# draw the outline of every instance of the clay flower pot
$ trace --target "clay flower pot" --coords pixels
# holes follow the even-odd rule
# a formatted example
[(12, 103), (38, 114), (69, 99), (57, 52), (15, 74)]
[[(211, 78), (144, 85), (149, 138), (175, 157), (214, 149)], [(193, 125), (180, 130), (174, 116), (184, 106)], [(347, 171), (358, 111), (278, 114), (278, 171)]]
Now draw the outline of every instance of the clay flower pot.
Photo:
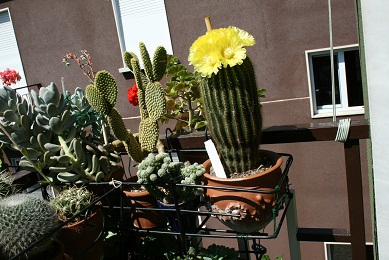
[[(136, 209), (135, 212), (131, 211), (131, 220), (133, 221), (133, 225), (138, 228), (143, 229), (147, 229), (159, 227), (167, 225), (167, 221), (163, 213), (159, 211), (146, 210), (140, 210)], [(149, 192), (145, 190), (138, 191), (134, 191), (122, 190), (125, 197), (126, 206), (134, 205), (137, 209), (139, 207), (148, 208), (158, 208), (157, 201)], [(137, 175), (127, 180), (130, 182), (137, 182)]]
[[(75, 259), (97, 259), (95, 260), (102, 259), (104, 252), (103, 240), (103, 236), (100, 236), (103, 228), (103, 214), (101, 210), (98, 210), (92, 214), (88, 217), (87, 222), (83, 220), (67, 226), (62, 227), (59, 232), (58, 236), (58, 240), (64, 245), (66, 254)], [(90, 250), (87, 249), (94, 243), (95, 243)], [(96, 239), (97, 241), (95, 244)]]
[[(206, 188), (205, 192), (205, 196), (208, 205), (212, 212), (233, 214), (235, 215), (240, 214), (241, 218), (229, 216), (217, 216), (222, 223), (234, 231), (241, 233), (251, 233), (259, 231), (268, 225), (273, 219), (273, 215), (272, 210), (277, 202), (278, 198), (282, 198), (286, 187), (286, 181), (280, 186), (280, 191), (276, 194), (270, 194), (247, 192), (232, 190), (227, 190)], [(283, 160), (281, 156), (273, 152), (260, 150), (260, 157), (265, 156), (270, 160), (275, 162), (274, 166), (264, 172), (246, 177), (240, 178), (218, 178), (209, 174), (212, 165), (209, 159), (203, 164), (206, 171), (204, 175), (205, 179), (205, 184), (211, 186), (217, 186), (235, 188), (239, 188), (251, 190), (262, 190), (267, 191), (274, 190), (281, 180), (282, 172), (281, 167)]]

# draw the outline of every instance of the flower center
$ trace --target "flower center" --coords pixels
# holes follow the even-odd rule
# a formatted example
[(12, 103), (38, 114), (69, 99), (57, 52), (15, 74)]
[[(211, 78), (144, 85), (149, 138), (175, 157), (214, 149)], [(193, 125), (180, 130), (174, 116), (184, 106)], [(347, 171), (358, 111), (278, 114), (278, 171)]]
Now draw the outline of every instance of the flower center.
[(224, 51), (223, 53), (225, 58), (231, 58), (233, 55), (233, 49), (231, 47), (227, 47)]

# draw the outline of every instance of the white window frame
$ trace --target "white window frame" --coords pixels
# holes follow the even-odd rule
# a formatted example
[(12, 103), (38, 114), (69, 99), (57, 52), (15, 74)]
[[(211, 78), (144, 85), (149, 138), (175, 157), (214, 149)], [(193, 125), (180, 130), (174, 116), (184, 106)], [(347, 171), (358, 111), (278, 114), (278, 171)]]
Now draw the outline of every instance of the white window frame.
[[(0, 9), (0, 14), (7, 13), (9, 18), (9, 23), (5, 24), (0, 23), (0, 35), (2, 39), (6, 41), (7, 45), (6, 50), (8, 52), (0, 52), (0, 60), (1, 58), (0, 67), (1, 72), (8, 68), (10, 69), (14, 69), (21, 75), (21, 80), (17, 83), (10, 86), (12, 88), (18, 88), (23, 87), (27, 85), (26, 77), (25, 76), (22, 62), (13, 26), (11, 14), (9, 8)], [(17, 93), (23, 94), (27, 93), (27, 89), (20, 89)], [(3, 62), (5, 60), (8, 62)], [(4, 48), (1, 49), (4, 50)]]
[[(338, 62), (338, 71), (334, 72), (338, 74), (339, 83), (340, 99), (340, 104), (336, 105), (336, 116), (354, 115), (363, 114), (365, 113), (364, 106), (357, 106), (349, 107), (348, 104), (347, 88), (346, 75), (346, 68), (344, 60), (344, 51), (357, 50), (359, 48), (358, 44), (351, 44), (353, 45), (339, 46), (333, 48), (335, 54), (337, 54), (338, 60), (333, 62)], [(318, 108), (316, 101), (315, 89), (313, 76), (313, 72), (312, 57), (322, 55), (329, 55), (330, 51), (330, 48), (319, 49), (309, 50), (305, 51), (307, 73), (308, 79), (309, 94), (310, 98), (311, 113), (311, 117), (314, 118), (333, 117), (333, 109), (332, 105), (328, 105)]]
[[(138, 8), (132, 8), (133, 15), (125, 17), (121, 16), (119, 0), (112, 0), (113, 9), (116, 23), (120, 46), (121, 53), (123, 54), (125, 50), (133, 52), (139, 56), (139, 42), (144, 42), (149, 52), (151, 58), (152, 58), (156, 47), (161, 45), (165, 47), (168, 54), (173, 54), (172, 46), (164, 0), (127, 0), (126, 4), (135, 6)], [(123, 64), (123, 68), (119, 68), (119, 72), (124, 73), (130, 70), (126, 67), (122, 54)], [(132, 35), (131, 42), (128, 37), (126, 41), (126, 35), (131, 35), (131, 30), (136, 31), (136, 35)], [(149, 11), (148, 9), (141, 8), (149, 3), (153, 4)], [(157, 13), (159, 15), (152, 15)], [(150, 19), (151, 15), (153, 19)], [(132, 17), (134, 17), (131, 23)]]
[[(351, 243), (345, 242), (324, 242), (325, 260), (334, 260), (330, 258), (331, 254), (331, 245), (349, 245), (351, 248)], [(364, 244), (373, 246), (373, 243), (371, 242), (367, 242)]]

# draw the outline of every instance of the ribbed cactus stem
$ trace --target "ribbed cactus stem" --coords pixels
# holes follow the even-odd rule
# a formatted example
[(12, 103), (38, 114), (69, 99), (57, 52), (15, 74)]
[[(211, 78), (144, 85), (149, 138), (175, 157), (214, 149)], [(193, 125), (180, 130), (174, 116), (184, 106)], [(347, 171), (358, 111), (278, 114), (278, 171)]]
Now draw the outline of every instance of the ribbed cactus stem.
[(262, 123), (261, 113), (257, 93), (257, 89), (253, 66), (248, 57), (246, 57), (242, 64), (231, 67), (222, 68), (216, 75), (214, 74), (209, 78), (203, 78), (201, 89), (209, 128), (211, 132), (223, 164), (228, 174), (236, 172), (245, 172), (259, 167), (259, 160), (258, 153)]

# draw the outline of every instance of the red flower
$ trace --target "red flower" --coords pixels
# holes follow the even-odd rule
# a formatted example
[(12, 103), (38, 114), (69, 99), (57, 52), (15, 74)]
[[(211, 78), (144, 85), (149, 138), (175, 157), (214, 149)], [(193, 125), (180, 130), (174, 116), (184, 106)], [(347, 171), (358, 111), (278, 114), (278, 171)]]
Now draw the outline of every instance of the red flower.
[(21, 78), (21, 77), (19, 74), (19, 73), (12, 69), (12, 70), (8, 68), (3, 72), (0, 72), (0, 76), (2, 80), (2, 83), (9, 86), (12, 84), (16, 84)]
[(129, 88), (128, 91), (128, 99), (130, 103), (134, 106), (138, 106), (139, 105), (138, 98), (138, 88), (135, 82), (133, 86), (134, 87)]

